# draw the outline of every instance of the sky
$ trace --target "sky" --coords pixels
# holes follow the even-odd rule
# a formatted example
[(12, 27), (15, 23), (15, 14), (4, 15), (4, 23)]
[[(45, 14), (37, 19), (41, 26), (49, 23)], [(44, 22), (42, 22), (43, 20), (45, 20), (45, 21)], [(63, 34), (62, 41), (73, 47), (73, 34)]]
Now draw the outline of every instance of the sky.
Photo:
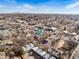
[(51, 14), (79, 14), (79, 0), (0, 0), (0, 13), (38, 13)]

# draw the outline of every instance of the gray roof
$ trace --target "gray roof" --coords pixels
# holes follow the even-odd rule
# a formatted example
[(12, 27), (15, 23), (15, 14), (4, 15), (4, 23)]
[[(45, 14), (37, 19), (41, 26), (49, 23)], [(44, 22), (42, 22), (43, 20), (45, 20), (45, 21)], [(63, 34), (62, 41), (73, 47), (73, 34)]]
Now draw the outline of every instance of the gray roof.
[(48, 52), (43, 51), (39, 54), (42, 56), (43, 56)]
[(42, 49), (37, 49), (36, 51), (39, 55), (42, 51)]
[(30, 49), (34, 48), (34, 46), (31, 42), (30, 44), (26, 45), (27, 50), (31, 50)]
[(49, 59), (50, 58), (50, 54), (46, 53), (44, 57), (45, 59)]
[(51, 59), (56, 59), (56, 58), (52, 56), (53, 57), (48, 58)]

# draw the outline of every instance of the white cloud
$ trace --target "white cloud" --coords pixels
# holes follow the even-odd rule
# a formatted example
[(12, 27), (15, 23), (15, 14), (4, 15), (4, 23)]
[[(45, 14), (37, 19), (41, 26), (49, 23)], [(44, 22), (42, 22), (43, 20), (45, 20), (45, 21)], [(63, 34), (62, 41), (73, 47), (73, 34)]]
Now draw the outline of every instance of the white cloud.
[(24, 4), (24, 5), (17, 6), (18, 9), (33, 9), (35, 7), (33, 6), (28, 4)]
[(75, 2), (77, 3), (71, 4), (66, 6), (66, 9), (78, 8), (79, 8), (79, 2)]
[(16, 12), (24, 13), (31, 12), (30, 10), (36, 9), (35, 8), (35, 7), (29, 4), (25, 4), (17, 6), (16, 7)]

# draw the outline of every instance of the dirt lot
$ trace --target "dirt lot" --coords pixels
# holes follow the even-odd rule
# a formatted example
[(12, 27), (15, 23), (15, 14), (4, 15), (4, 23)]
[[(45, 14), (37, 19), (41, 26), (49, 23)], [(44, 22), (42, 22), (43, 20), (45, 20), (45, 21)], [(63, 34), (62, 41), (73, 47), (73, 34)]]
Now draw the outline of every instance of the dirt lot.
[[(10, 59), (7, 57), (5, 57), (5, 53), (4, 52), (0, 52), (0, 59)], [(28, 56), (27, 52), (25, 56), (24, 54), (24, 59), (35, 59), (31, 56)], [(14, 59), (21, 59), (19, 57), (15, 57)]]

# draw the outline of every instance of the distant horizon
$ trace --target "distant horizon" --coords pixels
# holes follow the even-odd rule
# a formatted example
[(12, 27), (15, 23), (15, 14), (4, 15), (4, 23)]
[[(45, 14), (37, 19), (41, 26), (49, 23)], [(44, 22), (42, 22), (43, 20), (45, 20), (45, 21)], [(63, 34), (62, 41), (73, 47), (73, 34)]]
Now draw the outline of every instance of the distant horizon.
[(3, 14), (44, 14), (55, 15), (79, 15), (79, 14), (73, 14), (75, 13), (71, 14), (69, 14), (65, 13), (67, 14), (63, 13), (0, 13), (0, 15)]

